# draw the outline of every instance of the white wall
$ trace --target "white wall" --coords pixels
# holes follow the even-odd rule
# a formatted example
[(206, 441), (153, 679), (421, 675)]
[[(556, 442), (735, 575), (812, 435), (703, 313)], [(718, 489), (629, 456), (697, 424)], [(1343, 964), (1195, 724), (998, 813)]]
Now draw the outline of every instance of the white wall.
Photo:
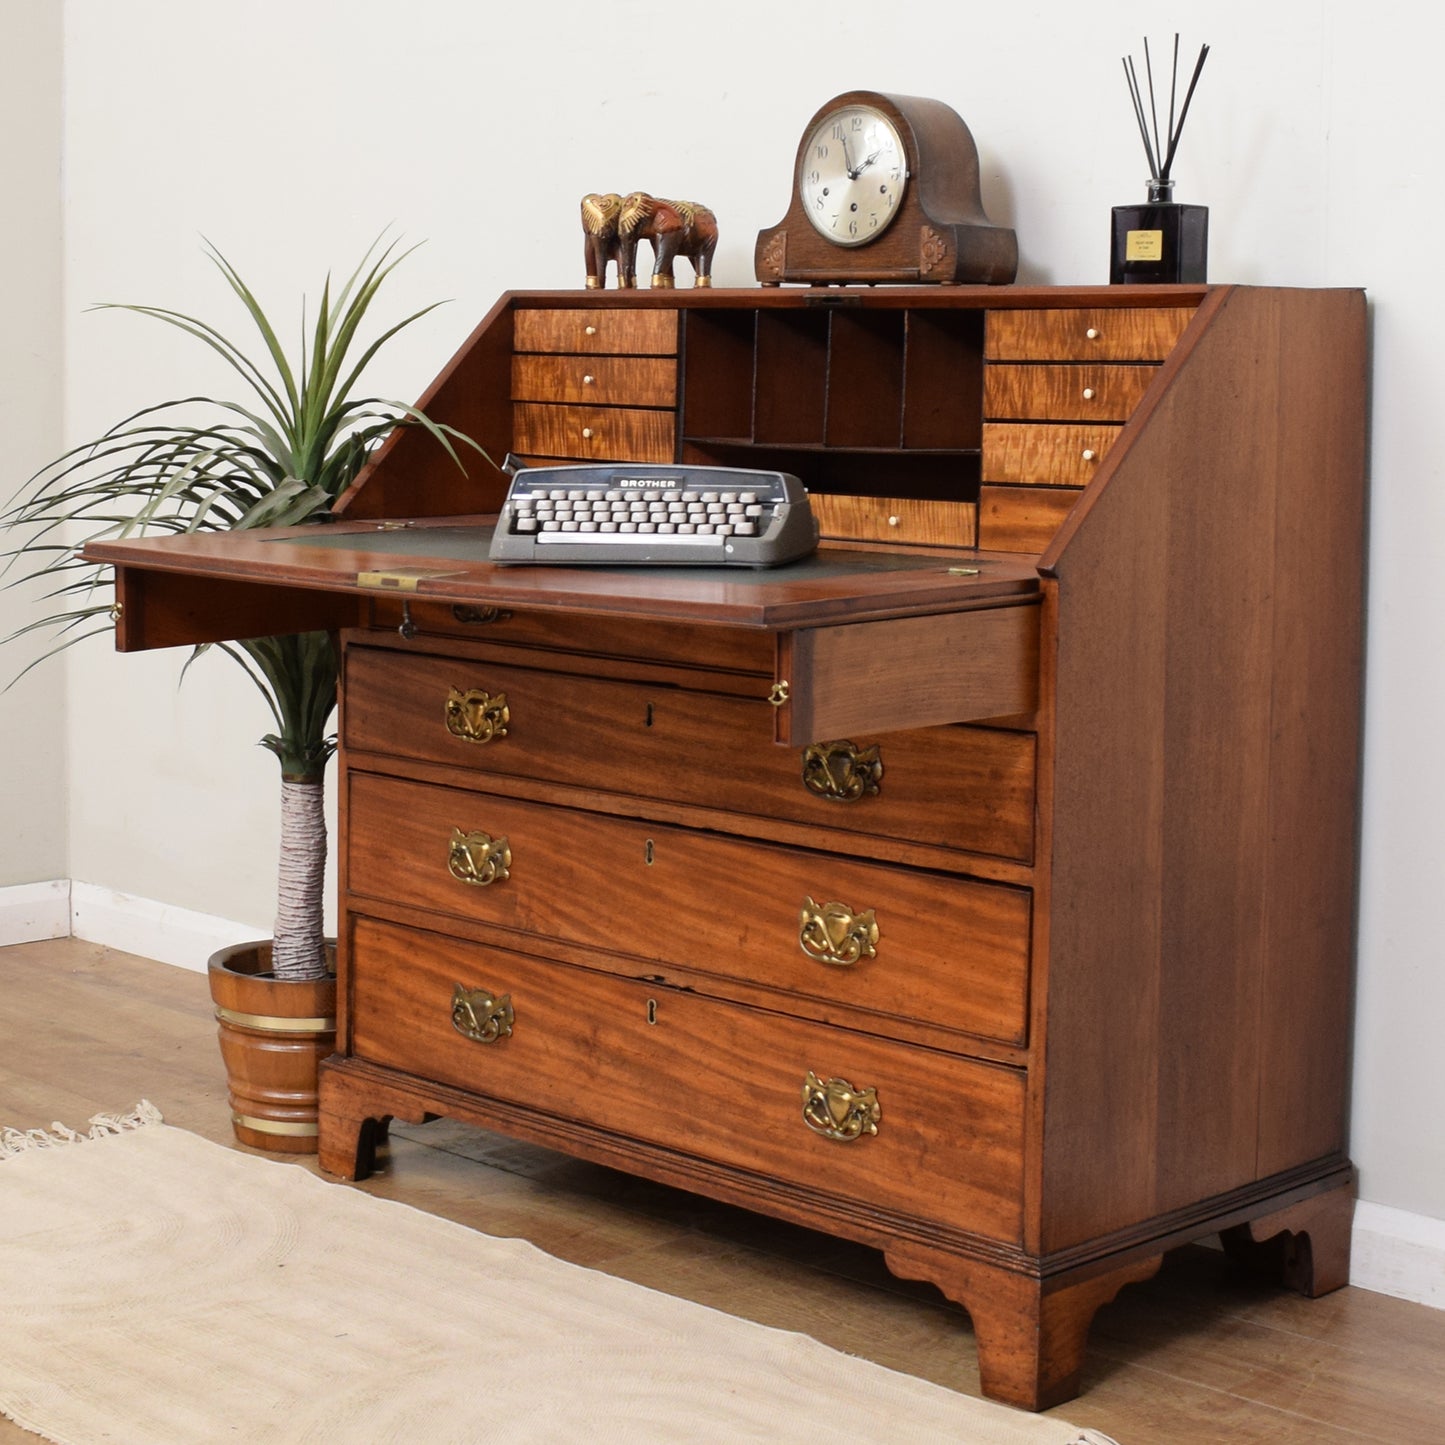
[[(1145, 170), (1119, 60), (1181, 27), (1185, 54), (1213, 46), (1176, 165), (1179, 198), (1211, 206), (1211, 276), (1218, 281), (1367, 286), (1373, 301), (1375, 348), (1368, 735), (1353, 1149), (1364, 1199), (1445, 1221), (1445, 978), (1436, 916), (1445, 854), (1445, 675), (1438, 633), (1445, 608), (1445, 507), (1436, 419), (1445, 385), (1437, 275), (1445, 211), (1436, 59), (1445, 27), (1436, 11), (1386, 2), (1363, 11), (1335, 0), (1193, 5), (1036, 3), (832, 11), (753, 0), (699, 8), (639, 3), (479, 5), (472, 0), (230, 0), (68, 0), (65, 27), (66, 435), (83, 438), (144, 401), (222, 382), (191, 346), (140, 319), (82, 311), (91, 300), (138, 300), (234, 318), (199, 240), (213, 238), (282, 312), (330, 266), (345, 268), (386, 224), (427, 243), (393, 279), (393, 315), (443, 296), (456, 300), (396, 344), (374, 377), (381, 393), (414, 398), (502, 289), (580, 284), (576, 201), (587, 190), (644, 188), (706, 201), (721, 217), (718, 284), (750, 284), (753, 236), (784, 213), (797, 134), (822, 100), (856, 85), (938, 97), (956, 106), (979, 140), (990, 212), (1019, 230), (1023, 281), (1079, 284), (1106, 280), (1109, 206), (1142, 198)], [(258, 701), (215, 660), (177, 692), (175, 657), (115, 658), (99, 647), (70, 662), (71, 876), (265, 928), (270, 923), (275, 764), (253, 744), (267, 724)]]
[[(0, 2), (0, 195), (5, 198), (5, 221), (0, 226), (0, 435), (5, 441), (6, 468), (0, 475), (0, 506), (20, 482), (57, 452), (62, 437), (60, 397), (62, 251), (61, 246), (61, 14), (58, 8), (38, 3), (10, 4)], [(0, 883), (33, 883), (66, 875), (65, 749), (63, 727), (65, 670), (57, 664), (31, 674), (0, 694)], [(8, 635), (28, 619), (32, 593), (0, 589), (0, 638)], [(13, 680), (20, 659), (0, 654), (0, 690)], [(0, 534), (0, 551), (19, 539)]]

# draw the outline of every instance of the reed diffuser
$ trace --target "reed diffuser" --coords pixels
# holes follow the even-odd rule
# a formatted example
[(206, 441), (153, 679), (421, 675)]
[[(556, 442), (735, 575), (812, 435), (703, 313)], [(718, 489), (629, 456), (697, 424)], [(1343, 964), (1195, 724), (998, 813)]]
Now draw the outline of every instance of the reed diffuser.
[(1112, 208), (1110, 284), (1157, 282), (1204, 282), (1207, 268), (1208, 207), (1174, 202), (1172, 167), (1187, 115), (1210, 46), (1202, 45), (1176, 118), (1179, 71), (1179, 35), (1175, 35), (1170, 79), (1168, 119), (1162, 147), (1149, 41), (1144, 39), (1145, 87), (1141, 87), (1133, 57), (1124, 57), (1124, 71), (1150, 170), (1146, 204)]

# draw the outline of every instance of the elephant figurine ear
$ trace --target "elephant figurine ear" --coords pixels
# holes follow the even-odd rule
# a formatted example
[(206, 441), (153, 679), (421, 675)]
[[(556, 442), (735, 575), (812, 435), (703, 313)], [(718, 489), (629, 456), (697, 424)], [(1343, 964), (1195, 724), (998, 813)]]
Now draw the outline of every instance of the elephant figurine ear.
[(619, 228), (623, 234), (628, 234), (653, 215), (657, 202), (650, 194), (638, 191), (627, 195), (621, 202), (618, 218)]
[(589, 235), (600, 236), (615, 230), (618, 215), (622, 207), (622, 198), (616, 193), (591, 193), (581, 199), (581, 216), (584, 229)]

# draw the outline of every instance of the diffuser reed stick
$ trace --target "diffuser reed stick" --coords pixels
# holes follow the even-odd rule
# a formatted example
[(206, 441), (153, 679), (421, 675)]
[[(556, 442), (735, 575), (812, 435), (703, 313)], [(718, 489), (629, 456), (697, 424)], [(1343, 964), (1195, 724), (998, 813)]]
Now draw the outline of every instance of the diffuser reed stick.
[(1160, 145), (1159, 124), (1151, 57), (1148, 38), (1144, 38), (1145, 78), (1148, 95), (1147, 110), (1133, 57), (1124, 57), (1123, 64), (1132, 103), (1152, 176), (1160, 182), (1168, 182), (1178, 145), (1196, 86), (1210, 47), (1206, 44), (1202, 45), (1176, 121), (1175, 104), (1177, 93), (1179, 54), (1179, 36), (1176, 32), (1174, 38), (1173, 61), (1171, 73), (1168, 122), (1166, 127), (1167, 149)]

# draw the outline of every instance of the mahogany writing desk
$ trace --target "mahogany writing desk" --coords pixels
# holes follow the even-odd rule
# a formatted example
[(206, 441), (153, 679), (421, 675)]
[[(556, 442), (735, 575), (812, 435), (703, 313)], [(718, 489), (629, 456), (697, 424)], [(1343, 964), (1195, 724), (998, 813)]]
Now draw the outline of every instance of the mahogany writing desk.
[(343, 637), (339, 1053), (323, 1066), (320, 1162), (334, 1174), (364, 1174), (388, 1120), (450, 1115), (878, 1246), (898, 1274), (933, 1280), (972, 1315), (987, 1394), (1037, 1409), (1074, 1393), (1091, 1316), (1126, 1283), (1149, 1276), (1167, 1248), (1215, 1232), (1313, 1294), (1345, 1282), (1354, 1185), (1344, 1143), (1355, 880), (1363, 600), (1365, 311), (1362, 293), (1223, 287), (941, 288), (512, 294), (501, 299), (421, 402), (501, 458), (716, 462), (792, 470), (810, 487), (826, 540), (817, 557), (776, 571), (498, 567), (486, 562), (486, 527), (506, 480), (486, 463), (463, 475), (422, 430), (394, 433), (326, 527), (93, 546), (89, 555), (117, 564), (122, 648), (331, 627)]

